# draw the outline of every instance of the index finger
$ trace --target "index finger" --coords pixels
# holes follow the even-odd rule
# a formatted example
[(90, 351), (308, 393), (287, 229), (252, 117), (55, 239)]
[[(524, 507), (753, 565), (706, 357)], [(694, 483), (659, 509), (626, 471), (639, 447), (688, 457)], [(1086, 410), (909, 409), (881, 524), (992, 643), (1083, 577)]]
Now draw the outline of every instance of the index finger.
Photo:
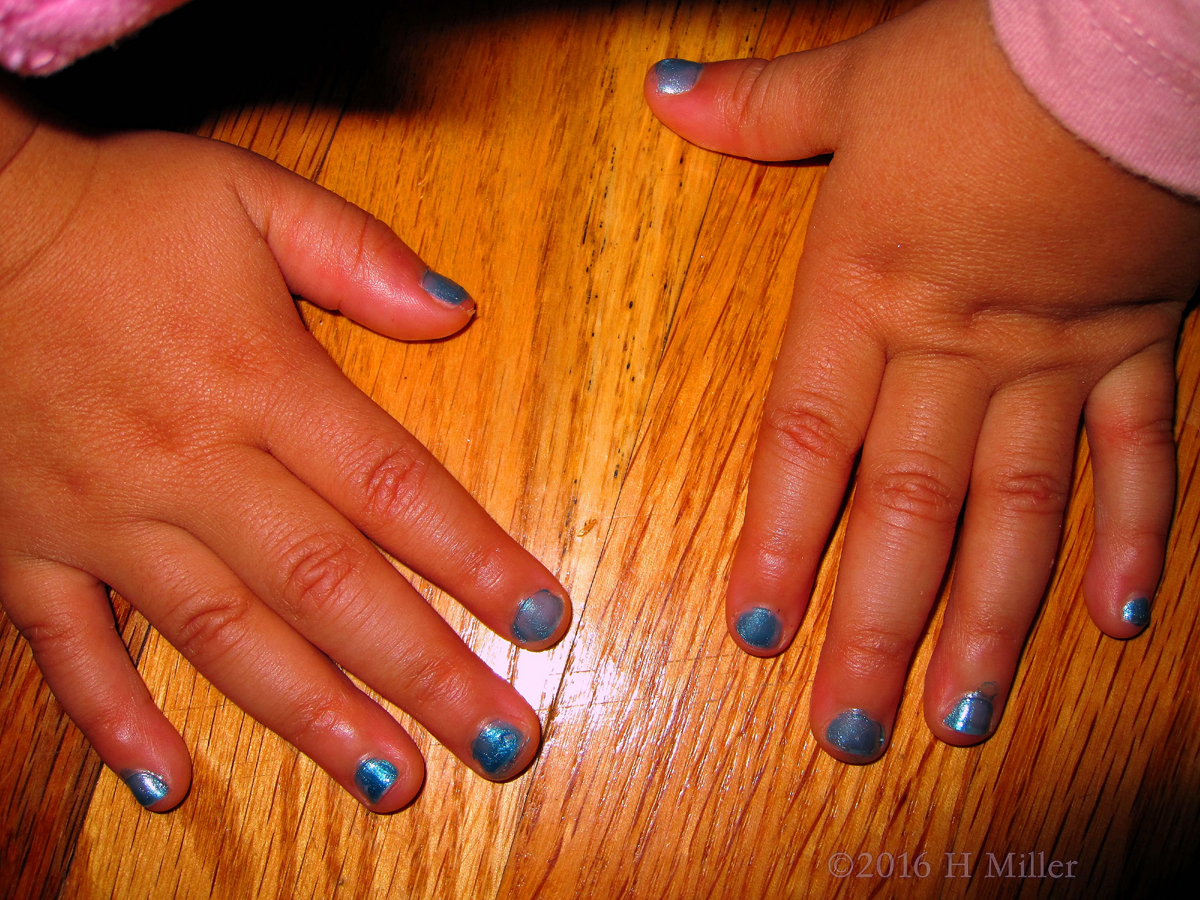
[(802, 270), (763, 414), (750, 477), (745, 521), (731, 570), (726, 614), (731, 633), (746, 651), (759, 656), (775, 655), (790, 643), (804, 613), (824, 548), (843, 500), (855, 458), (864, 438), (882, 378), (885, 359), (883, 346), (867, 333), (866, 326), (843, 312), (852, 307), (831, 294), (845, 289), (843, 280), (823, 275), (824, 266), (811, 260)]
[(293, 473), (390, 554), (456, 598), (494, 632), (526, 649), (543, 649), (557, 642), (570, 626), (571, 606), (567, 592), (546, 568), (512, 538), (417, 439), (350, 383), (318, 346), (305, 336), (303, 379), (295, 378), (273, 411), (267, 434), (268, 450)]

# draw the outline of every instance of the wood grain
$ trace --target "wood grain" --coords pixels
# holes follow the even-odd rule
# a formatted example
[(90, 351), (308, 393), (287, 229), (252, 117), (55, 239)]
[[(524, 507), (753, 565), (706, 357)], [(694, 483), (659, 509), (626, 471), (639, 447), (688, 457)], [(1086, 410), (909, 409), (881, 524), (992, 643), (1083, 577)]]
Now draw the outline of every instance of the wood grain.
[[(112, 122), (187, 122), (201, 133), (250, 148), (331, 188), (391, 224), (432, 266), (467, 285), (481, 305), (478, 320), (451, 341), (401, 345), (301, 302), (304, 321), (354, 382), (423, 441), (507, 529), (559, 574), (575, 600), (575, 626), (559, 648), (539, 655), (515, 651), (426, 584), (417, 585), (487, 662), (515, 683), (543, 717), (545, 744), (533, 769), (508, 785), (484, 783), (413, 726), (428, 763), (427, 787), (412, 808), (390, 818), (369, 815), (309, 761), (234, 707), (118, 600), (119, 623), (154, 697), (184, 736), (196, 762), (193, 793), (170, 815), (143, 812), (64, 720), (8, 622), (0, 624), (0, 806), (5, 816), (0, 897), (672, 898), (1145, 896), (1187, 868), (1200, 850), (1200, 708), (1196, 700), (1200, 644), (1195, 608), (1200, 572), (1200, 331), (1193, 315), (1181, 343), (1178, 425), (1180, 492), (1168, 563), (1149, 634), (1128, 643), (1102, 638), (1084, 611), (1079, 584), (1092, 537), (1090, 459), (1081, 444), (1060, 559), (999, 732), (981, 747), (959, 750), (933, 741), (921, 717), (919, 687), (941, 620), (937, 613), (923, 638), (887, 756), (871, 767), (845, 767), (819, 752), (807, 729), (808, 695), (829, 607), (842, 530), (833, 535), (811, 607), (794, 647), (774, 661), (746, 657), (725, 636), (722, 590), (742, 511), (750, 453), (822, 167), (753, 164), (692, 148), (656, 124), (640, 98), (644, 70), (660, 57), (772, 56), (852, 36), (898, 10), (882, 0), (835, 3), (358, 3), (353, 21), (330, 38), (337, 50), (282, 62), (269, 87), (191, 96), (185, 115), (158, 96)], [(829, 869), (834, 853), (861, 854), (926, 855), (929, 877), (836, 878)], [(1032, 852), (1077, 863), (1073, 880), (987, 878), (987, 858)], [(199, 5), (128, 48), (136, 62), (146, 42), (215, 35), (229, 4)], [(946, 879), (946, 853), (969, 854), (973, 877)], [(83, 89), (62, 83), (48, 90), (59, 100)]]

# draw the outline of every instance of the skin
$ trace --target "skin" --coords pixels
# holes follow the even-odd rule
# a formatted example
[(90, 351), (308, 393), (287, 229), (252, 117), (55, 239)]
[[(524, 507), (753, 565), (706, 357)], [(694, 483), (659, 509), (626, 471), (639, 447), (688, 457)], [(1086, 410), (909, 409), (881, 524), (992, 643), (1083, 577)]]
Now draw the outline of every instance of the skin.
[[(890, 735), (907, 668), (945, 573), (961, 511), (961, 541), (943, 629), (926, 674), (924, 703), (928, 727), (941, 740), (964, 746), (987, 738), (957, 733), (942, 722), (960, 698), (976, 690), (992, 697), (994, 732), (1057, 551), (1081, 414), (1093, 457), (1097, 535), (1084, 580), (1085, 603), (1099, 629), (1118, 639), (1140, 632), (1120, 616), (1132, 596), (1152, 597), (1161, 574), (1175, 488), (1173, 355), (1182, 315), (1200, 280), (1200, 207), (1114, 166), (1064, 130), (1023, 87), (995, 42), (982, 0), (935, 0), (848, 42), (773, 59), (707, 63), (691, 91), (659, 94), (654, 69), (646, 80), (646, 100), (664, 124), (700, 147), (759, 160), (790, 160), (834, 153), (807, 231), (804, 256), (755, 451), (745, 520), (727, 591), (730, 632), (747, 652), (765, 656), (783, 651), (797, 630), (856, 458), (861, 458), (832, 611), (813, 688), (810, 726), (824, 750), (849, 763), (878, 757), (849, 755), (827, 741), (826, 728), (840, 712), (861, 708)], [(782, 640), (766, 651), (745, 645), (733, 629), (739, 615), (754, 607), (768, 607), (782, 618)]]
[[(299, 294), (394, 339), (425, 340), (449, 336), (467, 325), (476, 307), (441, 303), (419, 286), (428, 267), (382, 223), (323, 189), (243, 150), (179, 135), (137, 133), (95, 140), (39, 121), (10, 96), (0, 95), (0, 355), (0, 599), (62, 706), (111, 769), (154, 771), (170, 786), (153, 810), (177, 805), (190, 788), (191, 761), (180, 735), (154, 704), (115, 630), (106, 585), (124, 595), (216, 687), (311, 758), (371, 810), (388, 812), (408, 804), (423, 782), (423, 759), (408, 733), (345, 675), (339, 665), (419, 720), (438, 740), (484, 777), (506, 777), (528, 766), (540, 740), (537, 716), (511, 686), (491, 671), (373, 546), (373, 541), (460, 600), (486, 625), (507, 639), (520, 600), (543, 588), (567, 598), (556, 579), (508, 536), (416, 440), (350, 383), (303, 327), (291, 295)], [(472, 757), (471, 741), (497, 718), (518, 727), (526, 741), (511, 768), (489, 776)], [(365, 758), (387, 759), (398, 769), (395, 783), (373, 804), (353, 782), (357, 765)], [(551, 637), (522, 647), (541, 650), (561, 638), (570, 622), (570, 603)]]

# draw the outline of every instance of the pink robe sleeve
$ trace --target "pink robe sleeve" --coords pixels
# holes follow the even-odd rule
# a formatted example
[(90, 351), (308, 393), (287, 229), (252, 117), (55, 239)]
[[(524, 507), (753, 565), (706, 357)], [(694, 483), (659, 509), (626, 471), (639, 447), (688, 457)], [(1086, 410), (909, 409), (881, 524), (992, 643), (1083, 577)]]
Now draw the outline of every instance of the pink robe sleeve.
[(1200, 0), (990, 0), (993, 23), (998, 40), (1017, 73), (1040, 102), (1070, 131), (1120, 165), (1177, 192), (1200, 198)]
[(20, 74), (49, 74), (66, 66), (80, 57), (111, 44), (119, 38), (139, 29), (157, 17), (181, 5), (186, 0), (0, 0), (0, 65)]

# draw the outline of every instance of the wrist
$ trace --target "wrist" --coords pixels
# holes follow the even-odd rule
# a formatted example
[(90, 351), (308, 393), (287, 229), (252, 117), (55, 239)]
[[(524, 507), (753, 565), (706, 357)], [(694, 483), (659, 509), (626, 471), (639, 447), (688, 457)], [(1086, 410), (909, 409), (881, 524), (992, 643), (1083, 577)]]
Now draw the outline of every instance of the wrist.
[(4, 173), (10, 163), (20, 152), (36, 129), (39, 118), (29, 108), (24, 99), (15, 79), (6, 73), (0, 73), (0, 176)]
[(0, 72), (0, 287), (4, 285), (54, 240), (82, 200), (92, 178), (98, 151), (97, 142), (46, 120), (34, 102), (25, 99), (17, 81)]

